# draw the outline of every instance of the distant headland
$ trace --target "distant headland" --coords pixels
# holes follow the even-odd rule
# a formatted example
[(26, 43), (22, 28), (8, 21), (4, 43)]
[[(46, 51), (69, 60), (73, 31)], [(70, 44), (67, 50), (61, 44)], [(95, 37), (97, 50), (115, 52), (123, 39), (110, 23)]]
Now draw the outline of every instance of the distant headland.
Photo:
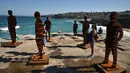
[[(109, 21), (109, 16), (110, 12), (69, 12), (67, 13), (62, 13), (54, 14), (46, 15), (42, 15), (44, 18), (44, 16), (48, 16), (52, 18), (59, 19), (83, 19), (83, 17), (84, 15), (89, 16), (87, 17), (93, 19), (89, 22), (92, 24), (95, 24), (102, 25), (106, 26)], [(126, 11), (118, 12), (118, 18), (119, 22), (123, 25), (124, 28), (130, 28), (130, 24), (129, 26), (130, 22), (130, 10), (128, 10)]]

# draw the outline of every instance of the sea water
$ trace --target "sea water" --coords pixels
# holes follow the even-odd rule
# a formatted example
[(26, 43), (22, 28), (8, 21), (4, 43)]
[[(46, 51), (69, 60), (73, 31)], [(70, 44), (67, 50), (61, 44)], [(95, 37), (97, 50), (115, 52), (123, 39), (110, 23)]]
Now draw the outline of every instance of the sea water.
[[(24, 35), (31, 34), (35, 34), (35, 18), (32, 16), (16, 16), (17, 22), (16, 31), (17, 35)], [(58, 19), (50, 18), (52, 25), (51, 33), (52, 32), (58, 32), (59, 28), (62, 32), (68, 33), (66, 32), (73, 32), (73, 26), (74, 20), (72, 19)], [(7, 17), (9, 16), (0, 16), (0, 38), (10, 38), (9, 32), (8, 30), (8, 26)], [(82, 24), (78, 22), (81, 20), (77, 19), (76, 22), (77, 20), (78, 27), (77, 31), (80, 32), (82, 32)], [(103, 34), (107, 33), (106, 32), (106, 28), (105, 26), (97, 26), (97, 31), (98, 31), (100, 27), (103, 29)], [(124, 37), (130, 37), (130, 33), (125, 31), (124, 32)], [(46, 19), (45, 17), (41, 17), (41, 19), (43, 22), (43, 24)], [(90, 23), (90, 27), (91, 29), (91, 25)]]
[[(32, 16), (16, 16), (17, 22), (16, 31), (17, 35), (24, 35), (31, 34), (35, 34), (35, 18)], [(67, 20), (61, 19), (56, 19), (50, 18), (50, 19), (52, 23), (52, 27), (51, 32), (58, 32), (58, 31), (60, 28), (62, 32), (73, 32), (73, 26), (74, 20), (66, 19)], [(10, 37), (8, 29), (8, 24), (7, 17), (9, 16), (0, 16), (0, 38), (10, 38)], [(82, 28), (82, 26), (79, 22), (78, 24), (79, 24), (78, 32), (81, 32)], [(45, 17), (41, 17), (41, 19), (43, 22), (43, 24), (46, 19)]]

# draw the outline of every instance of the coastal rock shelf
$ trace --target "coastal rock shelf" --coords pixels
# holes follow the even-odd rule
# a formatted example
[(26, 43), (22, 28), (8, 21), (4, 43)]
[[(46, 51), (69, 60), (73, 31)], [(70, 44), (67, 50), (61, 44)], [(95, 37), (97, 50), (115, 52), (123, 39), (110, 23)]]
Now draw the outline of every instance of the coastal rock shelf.
[(13, 44), (10, 42), (1, 42), (1, 46), (4, 47), (16, 47), (22, 44), (24, 42), (17, 42)]
[(43, 55), (42, 58), (43, 59), (39, 59), (40, 56), (34, 55), (28, 60), (28, 61), (26, 65), (45, 65), (49, 64), (49, 57), (47, 55)]
[[(46, 45), (47, 49), (45, 48), (44, 47), (46, 53), (49, 57), (48, 64), (44, 64), (43, 65), (43, 61), (40, 62), (32, 60), (32, 56), (36, 54), (38, 52), (36, 42), (35, 40), (20, 40), (23, 41), (22, 45), (21, 45), (18, 47), (14, 47), (13, 49), (9, 47), (0, 47), (0, 52), (1, 50), (0, 57), (0, 65), (1, 65), (0, 69), (0, 73), (6, 73), (18, 71), (25, 73), (27, 72), (30, 73), (40, 73), (44, 72), (49, 73), (58, 73), (56, 72), (63, 73), (85, 73), (83, 72), (90, 73), (92, 72), (97, 73), (102, 73), (95, 68), (95, 64), (101, 63), (103, 61), (105, 52), (105, 45), (103, 41), (95, 42), (94, 51), (94, 55), (91, 57), (90, 58), (91, 50), (89, 46), (87, 49), (82, 49), (78, 47), (77, 48), (77, 44), (81, 44), (83, 39), (82, 36), (73, 36), (68, 34), (67, 36), (63, 34), (64, 35), (60, 35), (52, 36), (53, 40), (52, 42), (47, 42)], [(130, 61), (129, 62), (130, 57), (129, 54), (130, 54), (129, 50), (125, 51), (118, 50), (118, 58), (117, 62), (121, 69), (127, 70), (128, 73), (130, 72), (130, 65), (129, 67)], [(127, 41), (127, 43), (130, 43), (130, 41), (128, 41), (125, 39), (123, 39), (124, 42), (121, 42), (120, 42), (122, 47), (124, 48), (130, 44), (123, 43)], [(110, 55), (110, 59), (112, 62), (112, 55)], [(15, 62), (12, 62), (13, 59), (15, 59)], [(124, 45), (126, 46), (122, 46), (122, 44), (126, 44)], [(39, 65), (38, 63), (42, 63), (42, 64)], [(33, 63), (31, 64), (29, 66), (29, 63)], [(21, 58), (25, 58), (24, 60)], [(102, 37), (101, 40), (103, 40)], [(79, 40), (81, 41), (76, 41)], [(19, 59), (21, 60), (18, 60)]]

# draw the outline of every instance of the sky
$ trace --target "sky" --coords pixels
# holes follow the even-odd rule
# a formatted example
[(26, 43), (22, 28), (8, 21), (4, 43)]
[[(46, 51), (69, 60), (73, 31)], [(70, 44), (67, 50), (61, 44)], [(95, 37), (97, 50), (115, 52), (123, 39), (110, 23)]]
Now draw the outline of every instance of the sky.
[(111, 11), (123, 11), (130, 10), (130, 0), (0, 0), (0, 15), (8, 15), (8, 10), (12, 10), (14, 15), (18, 15), (33, 16), (33, 15), (35, 11), (38, 11), (42, 14), (40, 15), (53, 14), (69, 12), (82, 12), (80, 11), (87, 12), (94, 12)]

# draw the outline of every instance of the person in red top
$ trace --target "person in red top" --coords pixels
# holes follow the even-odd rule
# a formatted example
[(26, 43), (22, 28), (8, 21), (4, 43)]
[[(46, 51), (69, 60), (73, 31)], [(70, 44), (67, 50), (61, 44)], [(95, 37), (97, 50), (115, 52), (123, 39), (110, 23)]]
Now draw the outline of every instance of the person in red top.
[(16, 18), (17, 17), (13, 16), (13, 12), (10, 10), (8, 10), (8, 14), (9, 14), (7, 21), (8, 19), (8, 27), (11, 38), (12, 42), (10, 43), (13, 44), (16, 42), (16, 32), (15, 27), (17, 23)]
[(107, 26), (107, 30), (105, 44), (106, 45), (105, 58), (103, 62), (101, 63), (105, 64), (108, 63), (109, 57), (110, 52), (112, 51), (113, 57), (113, 63), (111, 67), (111, 68), (115, 68), (117, 64), (117, 47), (118, 43), (121, 39), (123, 36), (123, 30), (121, 25), (117, 20), (117, 12), (111, 12), (110, 16), (110, 20), (111, 20)]
[(75, 37), (77, 35), (77, 31), (78, 25), (76, 22), (76, 21), (75, 19), (73, 26), (73, 32)]
[[(50, 22), (49, 17), (47, 17), (47, 19), (44, 23), (45, 26), (46, 24), (46, 30), (49, 36), (49, 41), (50, 39), (51, 27), (51, 20)], [(47, 40), (47, 36), (46, 34), (46, 38)]]
[(37, 46), (39, 51), (38, 54), (40, 57), (41, 59), (42, 57), (42, 55), (45, 54), (45, 50), (43, 53), (43, 40), (42, 40), (46, 35), (45, 30), (42, 24), (42, 20), (40, 18), (40, 13), (36, 11), (34, 15), (35, 19), (36, 17), (35, 28), (36, 40)]

